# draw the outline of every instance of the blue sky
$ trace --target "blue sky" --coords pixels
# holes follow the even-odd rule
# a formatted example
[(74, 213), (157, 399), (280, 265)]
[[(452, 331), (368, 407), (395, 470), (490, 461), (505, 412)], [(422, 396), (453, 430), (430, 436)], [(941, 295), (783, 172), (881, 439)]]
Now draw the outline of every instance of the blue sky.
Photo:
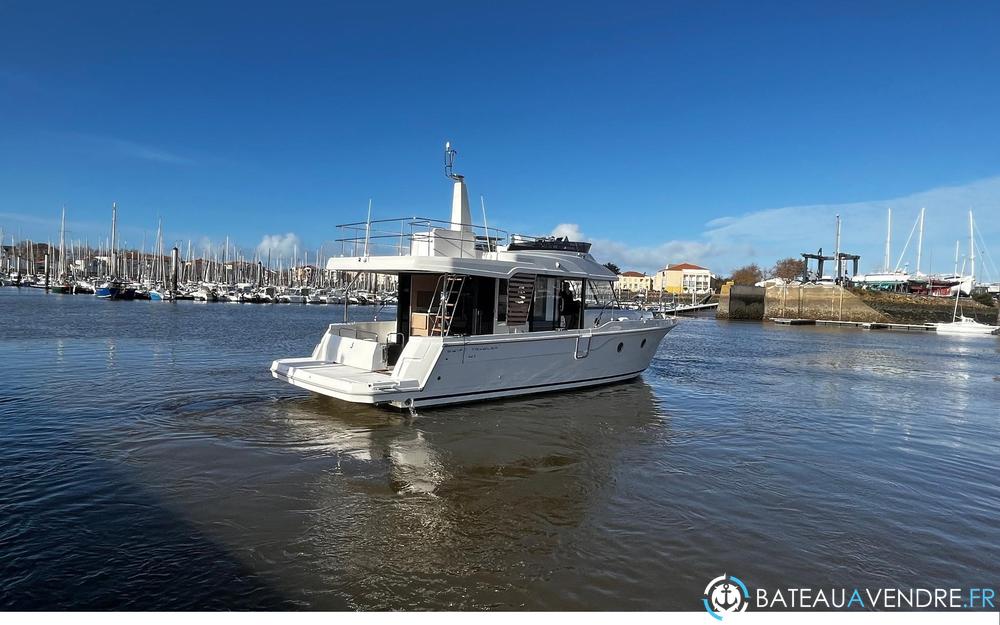
[(845, 247), (864, 254), (865, 269), (881, 264), (885, 203), (900, 206), (895, 237), (904, 241), (915, 213), (907, 202), (928, 201), (928, 248), (950, 259), (970, 200), (986, 242), (1000, 252), (1000, 4), (953, 2), (728, 3), (695, 1), (643, 3), (476, 3), (448, 6), (419, 3), (100, 3), (0, 2), (0, 227), (37, 238), (54, 238), (59, 207), (66, 204), (74, 237), (106, 237), (112, 200), (119, 202), (126, 239), (135, 243), (163, 217), (168, 240), (232, 238), (251, 249), (265, 236), (290, 234), (309, 249), (335, 238), (334, 224), (362, 219), (371, 196), (377, 218), (407, 215), (447, 216), (450, 190), (441, 168), (443, 142), (453, 140), (473, 198), (485, 194), (492, 223), (531, 233), (574, 231), (598, 242), (594, 255), (647, 271), (665, 263), (692, 259), (724, 273), (741, 262), (770, 263), (779, 257), (833, 244), (833, 214), (845, 213)]

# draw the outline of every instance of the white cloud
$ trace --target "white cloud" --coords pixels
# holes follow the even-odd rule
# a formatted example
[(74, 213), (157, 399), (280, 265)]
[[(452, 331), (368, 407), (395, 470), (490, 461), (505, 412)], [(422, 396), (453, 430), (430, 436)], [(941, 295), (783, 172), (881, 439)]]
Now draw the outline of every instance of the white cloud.
[[(752, 262), (768, 267), (778, 259), (822, 248), (830, 254), (835, 246), (835, 216), (840, 213), (842, 220), (841, 251), (861, 254), (861, 271), (879, 270), (883, 262), (887, 208), (893, 208), (892, 265), (897, 262), (920, 208), (926, 208), (924, 245), (921, 269), (943, 272), (953, 270), (955, 241), (960, 241), (962, 256), (968, 253), (968, 209), (973, 209), (980, 234), (994, 263), (984, 257), (982, 245), (977, 242), (977, 274), (983, 279), (1000, 280), (993, 266), (1000, 263), (1000, 175), (959, 186), (942, 187), (891, 199), (839, 204), (826, 204), (772, 208), (735, 216), (726, 216), (709, 221), (700, 235), (694, 240), (672, 240), (651, 246), (635, 246), (620, 242), (587, 237), (578, 224), (558, 224), (552, 234), (593, 242), (593, 254), (601, 261), (612, 261), (627, 269), (652, 272), (670, 263), (686, 261), (701, 264), (723, 275), (738, 266)], [(914, 269), (917, 235), (915, 233), (902, 262)]]
[(266, 257), (269, 251), (273, 257), (286, 257), (290, 258), (296, 251), (300, 254), (304, 253), (301, 240), (297, 234), (289, 232), (285, 234), (274, 234), (264, 235), (256, 248), (261, 257)]
[(572, 241), (581, 241), (586, 240), (578, 224), (562, 223), (555, 227), (552, 232), (552, 236), (561, 237), (565, 237)]
[(552, 232), (553, 236), (564, 236), (576, 241), (589, 241), (593, 243), (593, 254), (602, 261), (612, 261), (619, 265), (622, 270), (637, 270), (652, 273), (671, 263), (680, 262), (704, 262), (715, 254), (716, 250), (712, 242), (698, 241), (672, 240), (653, 246), (636, 246), (616, 241), (589, 237), (582, 232), (579, 225), (566, 223), (557, 225)]
[[(822, 248), (829, 254), (835, 247), (837, 213), (842, 217), (841, 250), (862, 255), (862, 271), (879, 270), (883, 263), (888, 207), (893, 209), (892, 246), (892, 266), (899, 260), (908, 236), (921, 208), (926, 208), (921, 269), (941, 272), (953, 270), (955, 242), (959, 241), (962, 255), (968, 254), (968, 210), (975, 210), (977, 226), (987, 246), (986, 251), (995, 253), (1000, 242), (1000, 175), (959, 186), (942, 187), (891, 199), (837, 204), (785, 207), (754, 212), (738, 217), (710, 222), (702, 236), (722, 249), (730, 245), (752, 250), (746, 260), (770, 265), (776, 259)], [(915, 233), (901, 262), (915, 269), (917, 233)], [(733, 256), (724, 254), (719, 257), (737, 264), (744, 262)], [(977, 251), (982, 254), (981, 244), (977, 242)]]
[(75, 148), (89, 152), (111, 153), (128, 158), (132, 158), (167, 164), (186, 165), (195, 163), (193, 159), (162, 148), (125, 139), (82, 133), (65, 133), (58, 135), (61, 139), (76, 143)]

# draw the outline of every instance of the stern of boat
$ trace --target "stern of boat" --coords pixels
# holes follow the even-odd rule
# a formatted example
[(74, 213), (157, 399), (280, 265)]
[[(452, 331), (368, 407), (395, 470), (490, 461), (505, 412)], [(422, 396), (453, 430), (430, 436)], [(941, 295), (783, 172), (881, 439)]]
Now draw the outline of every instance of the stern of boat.
[(351, 402), (375, 404), (392, 402), (404, 406), (422, 386), (423, 379), (433, 367), (434, 356), (440, 352), (441, 339), (432, 337), (412, 337), (394, 364), (390, 364), (390, 353), (402, 340), (394, 321), (382, 322), (331, 324), (309, 357), (280, 359), (273, 362), (270, 369), (273, 377), (310, 391)]

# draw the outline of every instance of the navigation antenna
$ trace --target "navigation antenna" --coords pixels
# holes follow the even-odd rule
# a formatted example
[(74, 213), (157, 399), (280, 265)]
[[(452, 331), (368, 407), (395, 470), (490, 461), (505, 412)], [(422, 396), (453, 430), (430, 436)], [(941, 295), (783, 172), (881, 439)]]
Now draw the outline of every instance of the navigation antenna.
[[(473, 229), (466, 185), (464, 181), (464, 176), (454, 173), (453, 168), (456, 153), (449, 140), (445, 146), (445, 175), (453, 181), (453, 189), (452, 208), (449, 229), (458, 232), (472, 233)], [(466, 241), (464, 234), (459, 240)], [(474, 241), (474, 235), (469, 239)]]
[(445, 151), (445, 172), (447, 177), (456, 181), (461, 181), (464, 177), (453, 172), (453, 167), (456, 154), (457, 156), (457, 151), (452, 147), (450, 142), (446, 142)]

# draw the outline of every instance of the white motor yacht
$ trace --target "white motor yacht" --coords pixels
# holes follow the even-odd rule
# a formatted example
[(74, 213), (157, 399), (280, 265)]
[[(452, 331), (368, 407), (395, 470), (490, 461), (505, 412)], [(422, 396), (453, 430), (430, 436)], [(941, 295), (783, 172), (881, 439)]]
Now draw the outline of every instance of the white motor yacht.
[(326, 303), (331, 304), (344, 304), (346, 300), (346, 294), (344, 290), (345, 289), (337, 288), (330, 291), (326, 297)]
[[(443, 222), (420, 218), (372, 221), (342, 226), (350, 235), (340, 240), (361, 253), (329, 259), (327, 269), (332, 272), (391, 274), (398, 280), (396, 320), (331, 324), (309, 357), (277, 359), (270, 368), (273, 376), (304, 389), (346, 401), (402, 407), (429, 406), (580, 388), (636, 378), (648, 367), (662, 339), (678, 322), (670, 318), (655, 319), (651, 314), (621, 310), (613, 286), (616, 276), (590, 256), (590, 244), (553, 238), (530, 238), (472, 224), (464, 178), (452, 171), (454, 151), (446, 147), (446, 173), (454, 181), (451, 221)], [(386, 254), (375, 253), (381, 245), (397, 246)]]
[(307, 302), (311, 289), (307, 287), (289, 287), (286, 291), (278, 296), (278, 303), (293, 303), (304, 304)]
[(192, 294), (193, 301), (199, 301), (212, 302), (217, 301), (218, 297), (217, 292), (211, 285), (203, 284), (198, 287)]

